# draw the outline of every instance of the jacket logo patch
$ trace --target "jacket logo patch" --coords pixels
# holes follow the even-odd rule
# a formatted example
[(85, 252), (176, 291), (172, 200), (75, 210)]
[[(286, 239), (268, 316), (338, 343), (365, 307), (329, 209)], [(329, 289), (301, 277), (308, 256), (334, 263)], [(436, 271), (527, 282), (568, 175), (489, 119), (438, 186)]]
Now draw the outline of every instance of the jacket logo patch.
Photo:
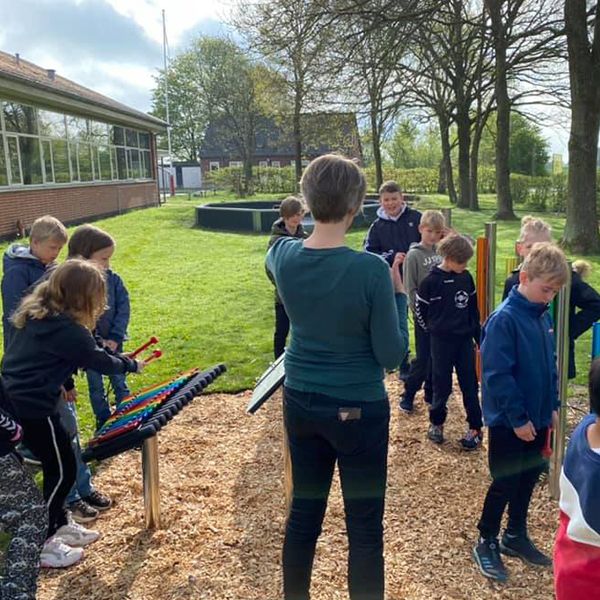
[(408, 224), (410, 227), (414, 227), (414, 223), (413, 222), (409, 222)]
[(462, 309), (467, 308), (469, 300), (469, 296), (467, 292), (463, 290), (459, 290), (455, 295), (455, 304), (457, 308)]

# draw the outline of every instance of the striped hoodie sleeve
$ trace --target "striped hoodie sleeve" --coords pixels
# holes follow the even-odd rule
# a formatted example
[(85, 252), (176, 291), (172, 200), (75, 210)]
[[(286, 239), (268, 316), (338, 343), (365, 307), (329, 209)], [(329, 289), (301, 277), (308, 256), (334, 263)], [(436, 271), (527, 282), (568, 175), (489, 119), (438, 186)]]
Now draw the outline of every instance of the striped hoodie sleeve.
[(600, 495), (600, 456), (590, 448), (587, 439), (587, 429), (596, 419), (596, 415), (588, 415), (576, 429), (571, 438), (560, 478), (560, 522), (556, 537), (554, 552), (554, 565), (556, 600), (580, 600), (597, 597), (600, 586), (600, 506), (598, 502)]
[(6, 442), (16, 442), (20, 438), (21, 428), (11, 416), (0, 407), (0, 440)]

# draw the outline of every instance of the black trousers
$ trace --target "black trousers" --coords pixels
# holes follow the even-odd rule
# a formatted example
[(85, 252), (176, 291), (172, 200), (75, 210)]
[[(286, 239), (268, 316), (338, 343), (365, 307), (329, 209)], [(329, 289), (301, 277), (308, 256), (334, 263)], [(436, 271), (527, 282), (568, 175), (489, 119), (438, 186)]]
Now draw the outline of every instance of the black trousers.
[(37, 419), (20, 419), (24, 434), (23, 441), (42, 462), (43, 480), (43, 495), (48, 507), (49, 524), (48, 531), (48, 537), (52, 536), (60, 526), (67, 524), (67, 517), (64, 505), (68, 494), (76, 480), (76, 460), (71, 444), (71, 439), (63, 427), (59, 415), (55, 414), (51, 416)]
[(452, 371), (455, 369), (463, 399), (463, 403), (470, 429), (480, 429), (483, 425), (478, 393), (479, 389), (475, 367), (475, 348), (472, 337), (442, 337), (431, 334), (431, 369), (433, 388), (433, 399), (429, 413), (429, 420), (435, 425), (444, 425), (448, 412), (448, 399), (452, 391)]
[(383, 518), (387, 471), (388, 433), (390, 412), (388, 399), (369, 402), (348, 402), (317, 393), (302, 392), (285, 387), (284, 398), (284, 416), (291, 457), (293, 482), (293, 498), (286, 527), (283, 554), (284, 596), (286, 600), (309, 600), (311, 575), (317, 539), (320, 535), (335, 466), (337, 462), (343, 498), (349, 546), (348, 567), (348, 586), (351, 600), (384, 600)]
[(492, 481), (486, 496), (478, 527), (482, 537), (487, 538), (497, 537), (499, 533), (503, 514), (508, 505), (508, 518), (507, 531), (516, 534), (527, 533), (527, 514), (532, 494), (539, 476), (547, 466), (547, 460), (542, 454), (547, 434), (547, 428), (539, 429), (533, 442), (526, 442), (519, 439), (511, 428), (498, 426), (489, 428), (489, 465)]
[(287, 338), (290, 328), (290, 321), (283, 304), (279, 302), (275, 302), (275, 321), (274, 344), (274, 355), (276, 359), (284, 353)]
[(430, 334), (416, 323), (414, 327), (416, 356), (411, 362), (408, 376), (405, 381), (404, 386), (404, 394), (405, 400), (412, 402), (416, 394), (424, 384), (425, 400), (429, 405), (432, 401), (432, 384), (431, 363)]

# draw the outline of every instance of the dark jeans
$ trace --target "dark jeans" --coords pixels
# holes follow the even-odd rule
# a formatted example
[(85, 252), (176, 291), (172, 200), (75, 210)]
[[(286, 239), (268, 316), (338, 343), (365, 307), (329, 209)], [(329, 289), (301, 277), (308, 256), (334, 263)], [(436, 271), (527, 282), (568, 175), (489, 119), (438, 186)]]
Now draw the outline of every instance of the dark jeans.
[(383, 519), (386, 483), (389, 416), (389, 403), (387, 399), (371, 402), (348, 402), (317, 393), (300, 392), (285, 387), (284, 416), (289, 443), (293, 478), (293, 498), (286, 527), (283, 555), (284, 596), (286, 600), (308, 600), (316, 542), (320, 534), (335, 466), (337, 461), (344, 503), (346, 524), (349, 541), (348, 578), (349, 591), (351, 600), (384, 600)]
[(274, 355), (276, 359), (284, 353), (285, 346), (290, 327), (290, 321), (283, 304), (275, 301), (275, 321), (274, 344)]
[(527, 515), (532, 493), (539, 476), (546, 467), (547, 461), (542, 454), (547, 434), (547, 428), (539, 429), (533, 442), (526, 442), (519, 439), (511, 428), (499, 426), (489, 428), (489, 465), (492, 481), (486, 496), (482, 513), (478, 526), (482, 537), (489, 538), (498, 536), (500, 529), (502, 516), (508, 504), (508, 521), (507, 530), (511, 533), (527, 533)]
[(20, 419), (24, 434), (23, 441), (42, 462), (43, 480), (43, 495), (48, 507), (49, 518), (48, 537), (52, 536), (58, 528), (67, 523), (67, 517), (64, 505), (68, 494), (76, 480), (76, 460), (71, 444), (71, 440), (61, 423), (59, 414), (48, 417), (36, 419)]
[(447, 402), (452, 390), (452, 374), (455, 367), (468, 423), (470, 429), (479, 429), (483, 426), (481, 409), (478, 396), (478, 384), (475, 365), (474, 343), (472, 337), (443, 337), (430, 335), (432, 370), (433, 398), (430, 410), (430, 422), (435, 425), (444, 425), (447, 415)]
[(428, 404), (432, 402), (431, 356), (430, 345), (430, 335), (421, 327), (416, 322), (414, 326), (415, 334), (416, 357), (411, 361), (409, 374), (404, 385), (404, 392), (405, 400), (412, 402), (416, 394), (424, 383), (425, 400)]

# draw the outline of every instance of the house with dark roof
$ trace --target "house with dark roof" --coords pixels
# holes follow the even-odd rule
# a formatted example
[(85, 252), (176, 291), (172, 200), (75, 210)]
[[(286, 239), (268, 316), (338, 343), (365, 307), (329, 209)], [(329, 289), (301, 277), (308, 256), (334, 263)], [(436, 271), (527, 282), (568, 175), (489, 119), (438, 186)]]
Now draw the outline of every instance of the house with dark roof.
[[(362, 161), (362, 152), (355, 113), (322, 112), (302, 115), (301, 127), (303, 134), (303, 163), (307, 164), (312, 159), (329, 152), (337, 152), (349, 157)], [(282, 167), (294, 164), (295, 156), (293, 138), (291, 128), (291, 117), (285, 121), (269, 117), (263, 117), (257, 120), (255, 132), (254, 166)], [(242, 166), (242, 160), (234, 140), (229, 139), (221, 122), (209, 123), (199, 153), (202, 172), (233, 166)]]
[(0, 52), (0, 237), (9, 237), (17, 233), (17, 221), (26, 228), (39, 216), (50, 213), (65, 223), (75, 223), (158, 204), (159, 199), (157, 179), (156, 135), (165, 131), (167, 123), (62, 77), (53, 70), (40, 67), (16, 55)]

